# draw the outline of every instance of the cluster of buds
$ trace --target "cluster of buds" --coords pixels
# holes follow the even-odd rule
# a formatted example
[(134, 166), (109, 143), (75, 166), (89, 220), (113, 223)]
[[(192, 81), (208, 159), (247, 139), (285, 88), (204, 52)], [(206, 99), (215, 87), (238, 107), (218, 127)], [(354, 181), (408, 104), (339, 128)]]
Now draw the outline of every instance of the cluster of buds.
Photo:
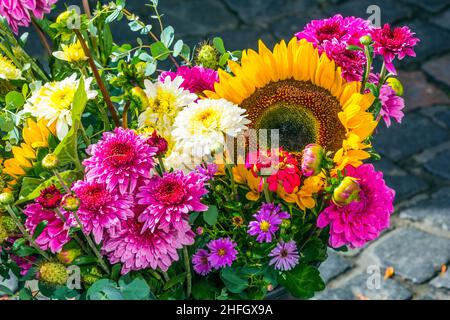
[(195, 59), (196, 64), (210, 69), (217, 70), (217, 69), (219, 65), (219, 55), (220, 57), (218, 50), (212, 45), (208, 42), (205, 42), (198, 47)]
[(66, 285), (68, 278), (68, 273), (66, 267), (62, 263), (58, 262), (46, 262), (41, 264), (38, 270), (38, 278), (44, 283), (49, 286), (53, 287)]

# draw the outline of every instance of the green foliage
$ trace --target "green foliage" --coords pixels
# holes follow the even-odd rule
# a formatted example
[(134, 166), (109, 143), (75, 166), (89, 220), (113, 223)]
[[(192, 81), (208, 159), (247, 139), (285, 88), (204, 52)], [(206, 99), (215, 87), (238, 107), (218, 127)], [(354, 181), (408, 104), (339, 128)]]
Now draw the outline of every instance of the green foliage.
[(278, 282), (283, 286), (294, 296), (298, 298), (306, 299), (310, 298), (314, 296), (315, 292), (323, 290), (326, 286), (320, 276), (318, 269), (300, 262), (300, 264), (292, 270), (280, 274), (278, 278)]

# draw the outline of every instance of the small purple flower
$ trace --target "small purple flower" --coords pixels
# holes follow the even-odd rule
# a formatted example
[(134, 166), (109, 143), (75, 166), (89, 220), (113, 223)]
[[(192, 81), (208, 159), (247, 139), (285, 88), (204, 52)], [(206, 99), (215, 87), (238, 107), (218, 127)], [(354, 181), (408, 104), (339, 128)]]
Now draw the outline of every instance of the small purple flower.
[(192, 258), (192, 262), (194, 270), (199, 274), (203, 276), (207, 275), (211, 270), (212, 268), (208, 260), (208, 258), (209, 254), (207, 250), (203, 249), (199, 249), (193, 256)]
[(218, 167), (216, 164), (212, 163), (208, 164), (204, 164), (196, 166), (195, 169), (203, 178), (202, 178), (205, 183), (213, 179), (218, 169)]
[(249, 227), (248, 234), (255, 236), (257, 235), (257, 241), (261, 243), (264, 242), (271, 242), (272, 238), (275, 233), (279, 229), (279, 225), (282, 223), (282, 219), (286, 219), (291, 216), (286, 212), (281, 210), (281, 206), (270, 203), (264, 203), (261, 207), (257, 214), (253, 215), (256, 220), (250, 222)]
[(211, 251), (208, 257), (208, 261), (212, 268), (217, 269), (227, 266), (231, 266), (234, 260), (236, 260), (238, 252), (235, 248), (237, 244), (229, 238), (221, 238), (214, 240), (210, 241), (207, 246)]
[(404, 115), (403, 110), (405, 106), (403, 98), (398, 96), (394, 90), (387, 83), (381, 86), (380, 92), (379, 99), (382, 105), (382, 110), (381, 108), (380, 115), (388, 128), (391, 124), (391, 118), (395, 120), (397, 123), (401, 123), (401, 121)]
[(295, 241), (291, 240), (287, 242), (282, 241), (278, 243), (276, 247), (272, 250), (269, 256), (274, 258), (270, 259), (269, 265), (275, 264), (274, 268), (278, 270), (287, 271), (292, 269), (298, 264), (299, 260), (299, 256), (297, 246)]

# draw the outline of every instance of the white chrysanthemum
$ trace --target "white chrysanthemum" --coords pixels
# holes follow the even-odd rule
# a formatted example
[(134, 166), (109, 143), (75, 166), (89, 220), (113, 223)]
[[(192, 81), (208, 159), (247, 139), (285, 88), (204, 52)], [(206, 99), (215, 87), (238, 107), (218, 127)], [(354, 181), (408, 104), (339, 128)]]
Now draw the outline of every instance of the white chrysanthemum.
[(149, 104), (144, 112), (141, 113), (138, 120), (139, 122), (139, 127), (151, 127), (157, 130), (164, 137), (170, 134), (174, 120), (177, 115), (182, 108), (188, 105), (197, 99), (197, 95), (191, 93), (181, 87), (183, 80), (183, 78), (179, 76), (172, 80), (168, 75), (164, 80), (153, 83), (148, 80), (144, 80), (145, 92), (148, 98)]
[(235, 137), (246, 129), (246, 124), (250, 123), (244, 114), (246, 110), (224, 99), (204, 99), (196, 102), (183, 109), (178, 115), (175, 120), (172, 135), (179, 149), (181, 149), (197, 157), (209, 156), (215, 151), (221, 150), (225, 144), (225, 136)]
[[(78, 87), (79, 81), (76, 74), (73, 75), (59, 82), (49, 82), (34, 91), (32, 95), (27, 101), (22, 112), (20, 113), (29, 113), (38, 119), (46, 119), (49, 126), (56, 122), (56, 135), (61, 140), (66, 136), (72, 123), (71, 110), (75, 93)], [(88, 90), (93, 78), (87, 78), (84, 83), (88, 99), (93, 99), (98, 93), (94, 90)]]
[(14, 80), (23, 79), (22, 76), (21, 72), (12, 62), (12, 61), (0, 54), (0, 79), (7, 80)]

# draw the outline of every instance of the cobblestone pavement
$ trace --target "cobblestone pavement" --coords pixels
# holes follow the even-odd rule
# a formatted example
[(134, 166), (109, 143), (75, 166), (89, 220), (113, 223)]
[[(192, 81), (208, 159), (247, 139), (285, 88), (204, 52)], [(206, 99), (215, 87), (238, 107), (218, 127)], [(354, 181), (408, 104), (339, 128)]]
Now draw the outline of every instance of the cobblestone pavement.
[[(161, 11), (165, 14), (165, 23), (173, 25), (178, 35), (192, 45), (203, 39), (217, 35), (222, 36), (228, 49), (255, 47), (259, 38), (271, 45), (280, 38), (289, 39), (310, 20), (322, 18), (337, 13), (367, 17), (366, 8), (372, 4), (380, 6), (382, 23), (388, 22), (398, 25), (408, 24), (422, 40), (417, 48), (417, 59), (403, 59), (400, 68), (400, 78), (405, 86), (406, 114), (402, 125), (394, 125), (388, 130), (381, 128), (374, 145), (384, 158), (376, 166), (384, 171), (387, 183), (397, 191), (396, 210), (392, 218), (392, 226), (377, 240), (369, 244), (365, 248), (344, 253), (337, 253), (330, 250), (330, 258), (320, 268), (329, 289), (317, 295), (317, 299), (450, 299), (450, 272), (440, 272), (442, 266), (450, 264), (450, 19), (450, 0), (319, 0), (160, 0)], [(146, 21), (150, 18), (150, 9), (143, 6), (142, 0), (128, 0), (126, 4)], [(125, 42), (133, 37), (121, 27), (117, 35)], [(395, 275), (385, 281), (383, 276), (387, 267), (394, 267)], [(370, 272), (376, 272), (378, 267), (381, 274), (380, 286)]]

